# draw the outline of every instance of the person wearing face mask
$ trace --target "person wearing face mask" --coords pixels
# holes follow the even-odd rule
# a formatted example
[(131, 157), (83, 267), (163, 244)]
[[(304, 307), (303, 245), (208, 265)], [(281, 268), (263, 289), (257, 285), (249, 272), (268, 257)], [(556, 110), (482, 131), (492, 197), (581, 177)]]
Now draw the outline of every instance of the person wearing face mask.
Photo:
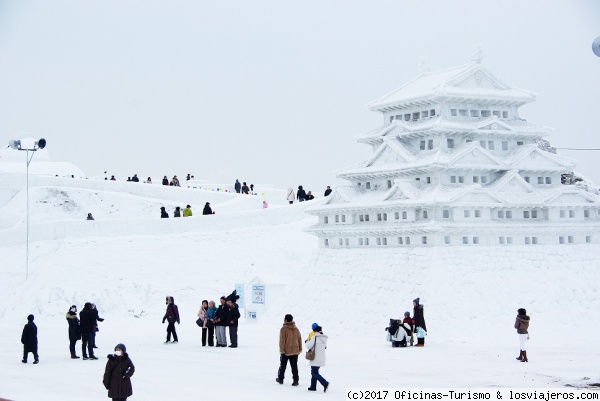
[(70, 345), (69, 347), (71, 355), (71, 359), (79, 359), (80, 357), (76, 355), (75, 348), (77, 341), (81, 339), (81, 333), (79, 320), (77, 317), (77, 307), (74, 305), (72, 305), (66, 316), (69, 326), (69, 331), (68, 329)]
[(115, 401), (124, 401), (133, 394), (131, 381), (130, 379), (135, 371), (134, 365), (126, 352), (126, 348), (124, 344), (117, 344), (115, 348), (115, 353), (107, 356), (108, 360), (107, 362), (103, 379), (103, 383), (108, 392), (108, 397)]

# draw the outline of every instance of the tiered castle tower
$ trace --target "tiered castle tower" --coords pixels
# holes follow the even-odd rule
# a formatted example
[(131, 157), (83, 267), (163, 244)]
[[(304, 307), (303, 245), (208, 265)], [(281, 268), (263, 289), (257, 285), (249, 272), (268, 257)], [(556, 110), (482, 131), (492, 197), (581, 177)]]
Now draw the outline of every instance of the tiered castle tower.
[(535, 100), (534, 93), (504, 84), (481, 65), (481, 58), (477, 57), (473, 63), (434, 72), (423, 71), (419, 76), (390, 93), (370, 103), (369, 108), (382, 114), (385, 125), (359, 137), (358, 141), (372, 146), (373, 155), (363, 163), (340, 170), (336, 176), (349, 180), (350, 186), (336, 188), (323, 204), (310, 208), (309, 213), (319, 216), (319, 223), (309, 229), (319, 237), (320, 246), (329, 248), (500, 245), (558, 245), (600, 243), (600, 196), (572, 180), (575, 161), (558, 155), (543, 138), (549, 135), (549, 128), (530, 123), (519, 117), (519, 107)]

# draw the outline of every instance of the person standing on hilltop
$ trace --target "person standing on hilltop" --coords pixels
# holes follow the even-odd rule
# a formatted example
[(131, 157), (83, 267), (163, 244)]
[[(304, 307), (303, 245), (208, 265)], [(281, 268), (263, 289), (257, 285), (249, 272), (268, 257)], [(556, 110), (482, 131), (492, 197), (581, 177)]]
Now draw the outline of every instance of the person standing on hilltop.
[(302, 186), (300, 185), (297, 192), (296, 197), (297, 198), (299, 202), (304, 202), (306, 199), (306, 193)]
[(288, 188), (287, 193), (287, 199), (289, 203), (289, 204), (293, 204), (296, 198), (296, 195), (293, 189), (294, 188)]
[(248, 195), (249, 193), (249, 188), (246, 183), (247, 182), (243, 182), (243, 184), (241, 188), (242, 193)]
[(162, 185), (167, 186), (169, 186), (169, 181), (167, 177), (168, 176), (164, 176), (163, 180), (162, 181)]
[(241, 191), (241, 184), (237, 178), (236, 181), (234, 185), (234, 188), (236, 193), (240, 193)]
[(327, 187), (324, 194), (325, 197), (329, 196), (331, 194), (332, 190), (329, 185), (328, 187), (327, 185)]

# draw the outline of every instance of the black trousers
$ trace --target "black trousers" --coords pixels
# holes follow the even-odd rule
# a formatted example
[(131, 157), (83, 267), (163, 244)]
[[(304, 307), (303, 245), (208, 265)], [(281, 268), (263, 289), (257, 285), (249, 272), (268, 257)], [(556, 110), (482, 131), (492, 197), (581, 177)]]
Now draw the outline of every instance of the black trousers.
[(29, 352), (33, 353), (34, 359), (34, 361), (37, 361), (39, 359), (37, 351), (37, 345), (35, 349), (36, 350), (31, 350), (31, 349), (27, 351), (26, 352), (24, 348), (23, 356), (23, 360), (26, 361), (27, 361), (27, 357)]
[[(82, 334), (82, 351), (83, 357), (87, 357), (89, 352), (89, 356), (92, 357), (94, 356), (93, 345), (93, 336), (92, 332), (87, 334)], [(87, 347), (87, 351), (86, 353), (86, 349)]]
[(278, 378), (283, 381), (286, 369), (288, 360), (289, 360), (292, 372), (293, 381), (297, 382), (299, 380), (298, 367), (297, 362), (298, 364), (298, 355), (290, 355), (280, 354), (280, 364), (278, 372)]
[(178, 341), (177, 332), (176, 334), (175, 326), (175, 322), (169, 322), (167, 329), (167, 341), (170, 341), (172, 332), (173, 336), (174, 341)]
[(76, 342), (79, 340), (77, 339), (70, 339), (70, 343), (69, 347), (71, 355), (72, 356), (76, 356), (76, 352), (75, 350)]
[(206, 346), (207, 336), (207, 328), (202, 328), (202, 346)]
[(231, 343), (230, 346), (233, 347), (237, 347), (238, 345), (238, 326), (236, 325), (231, 325), (230, 327), (229, 325), (230, 343)]
[(210, 326), (212, 327), (208, 327), (208, 345), (210, 346), (214, 346), (214, 330), (215, 332), (214, 326)]

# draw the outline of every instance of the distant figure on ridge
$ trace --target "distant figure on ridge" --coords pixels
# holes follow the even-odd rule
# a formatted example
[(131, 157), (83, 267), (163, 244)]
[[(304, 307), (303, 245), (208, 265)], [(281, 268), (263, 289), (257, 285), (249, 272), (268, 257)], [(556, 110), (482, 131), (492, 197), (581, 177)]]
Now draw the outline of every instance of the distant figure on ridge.
[(266, 200), (263, 200), (263, 203), (262, 208), (264, 209), (268, 208), (268, 204)]
[(314, 194), (313, 196), (311, 191), (307, 191), (309, 192), (306, 195), (306, 201), (313, 200), (314, 198)]
[(183, 211), (183, 217), (188, 217), (192, 216), (191, 204), (190, 206), (189, 203)]
[(330, 195), (332, 191), (330, 187), (331, 186), (327, 186), (327, 190), (326, 188), (324, 195), (325, 197)]
[(246, 183), (247, 182), (243, 182), (242, 189), (241, 187), (242, 193), (243, 193), (247, 195), (248, 193), (249, 195), (249, 189)]
[(178, 205), (175, 209), (174, 214), (174, 218), (182, 217), (181, 216), (181, 210), (179, 206)]
[(293, 189), (292, 188), (288, 188), (287, 193), (287, 199), (289, 203), (289, 204), (293, 204), (296, 198), (296, 195)]
[(161, 212), (161, 218), (169, 218), (169, 216), (167, 212), (166, 211), (164, 206), (163, 206), (160, 208)]
[(146, 181), (145, 182), (145, 183), (152, 184), (152, 180), (151, 177), (148, 177)]
[(186, 177), (186, 181), (190, 181), (191, 179), (191, 175), (188, 173)]
[(211, 209), (209, 201), (208, 203), (207, 201), (203, 209), (203, 215), (212, 215), (213, 213), (212, 209)]
[(252, 184), (250, 184), (250, 191), (253, 192), (254, 190), (254, 185)]
[(298, 189), (296, 197), (297, 198), (299, 202), (304, 202), (306, 199), (306, 193), (302, 186), (300, 185), (298, 188)]
[(24, 348), (23, 354), (23, 358), (22, 363), (27, 363), (27, 358), (29, 352), (33, 353), (34, 359), (33, 364), (39, 364), (38, 348), (37, 327), (34, 322), (34, 315), (30, 314), (27, 318), (28, 322), (24, 327), (21, 340)]
[(180, 183), (176, 175), (175, 174), (171, 182), (173, 187), (174, 186), (180, 187)]
[(94, 220), (94, 218), (92, 214), (93, 213), (88, 213), (86, 220)]
[(162, 185), (168, 186), (169, 185), (169, 181), (167, 177), (168, 176), (164, 176), (163, 180), (162, 181)]
[(237, 178), (236, 181), (234, 185), (234, 188), (236, 193), (240, 193), (241, 191), (241, 184)]
[(131, 180), (131, 181), (135, 182), (139, 182), (139, 177), (138, 179), (137, 174), (134, 174), (134, 175)]
[(111, 175), (110, 181), (111, 180), (112, 181), (116, 181), (116, 179), (114, 175)]

